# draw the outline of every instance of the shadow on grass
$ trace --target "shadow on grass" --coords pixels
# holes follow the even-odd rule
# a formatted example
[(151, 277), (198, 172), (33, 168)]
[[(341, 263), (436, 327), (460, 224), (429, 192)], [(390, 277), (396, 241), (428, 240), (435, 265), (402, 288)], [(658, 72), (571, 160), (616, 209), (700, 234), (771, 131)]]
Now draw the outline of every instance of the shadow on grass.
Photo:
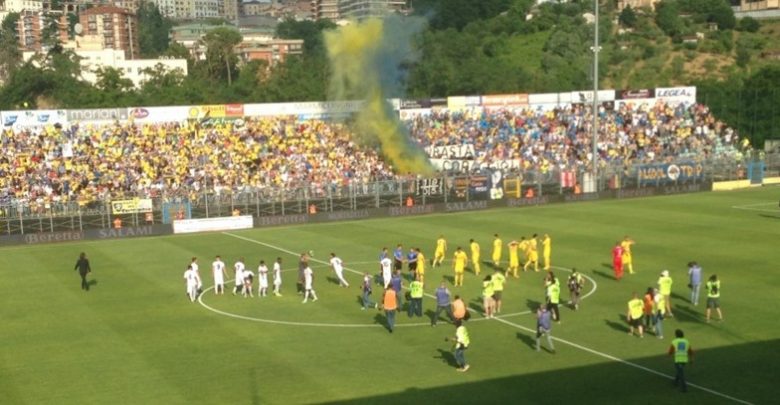
[[(472, 346), (466, 352), (466, 358), (472, 368), (464, 374), (455, 371), (454, 356), (449, 350), (451, 345), (443, 342), (428, 351), (435, 361), (440, 359), (441, 373), (451, 373), (451, 384), (424, 388), (414, 384), (396, 388), (393, 392), (347, 399), (341, 398), (331, 403), (360, 405), (365, 404), (480, 404), (509, 403), (558, 404), (567, 403), (590, 404), (626, 404), (633, 403), (650, 404), (730, 404), (734, 401), (689, 385), (689, 391), (684, 394), (672, 386), (674, 368), (671, 358), (665, 354), (665, 345), (657, 356), (625, 358), (631, 364), (647, 368), (645, 370), (615, 361), (607, 361), (599, 357), (590, 357), (604, 361), (571, 368), (564, 360), (578, 349), (556, 341), (557, 356), (541, 356), (538, 361), (550, 361), (550, 368), (536, 372), (524, 371), (522, 362), (517, 364), (517, 375), (488, 378), (492, 361), (505, 361), (490, 355), (480, 361), (479, 350), (491, 351), (495, 348), (479, 348), (477, 340), (472, 340)], [(695, 384), (747, 403), (775, 403), (777, 399), (776, 388), (770, 377), (780, 360), (780, 339), (698, 350), (695, 356), (703, 361), (685, 369), (686, 378), (690, 384)], [(517, 337), (530, 347), (531, 336)], [(687, 336), (696, 351), (696, 336)], [(637, 339), (631, 342), (636, 344), (651, 343), (647, 339), (642, 343)], [(518, 350), (532, 350), (521, 345)], [(511, 355), (506, 354), (506, 361), (510, 361)]]
[(592, 270), (592, 274), (593, 274), (602, 278), (615, 281), (616, 280), (613, 274), (597, 270)]
[(540, 308), (541, 303), (542, 302), (530, 299), (527, 299), (526, 302), (526, 306), (529, 310), (534, 311), (535, 311)]
[(338, 278), (332, 276), (328, 276), (327, 278), (326, 276), (327, 281), (331, 284), (340, 285)]
[(530, 348), (535, 351), (535, 340), (533, 336), (526, 334), (528, 333), (517, 332), (516, 335), (517, 339), (520, 340)]
[(696, 322), (700, 323), (704, 322), (705, 318), (703, 313), (695, 310), (687, 306), (672, 306), (672, 312), (675, 317), (667, 317), (664, 319), (675, 319), (681, 322)]
[(614, 330), (626, 333), (630, 331), (629, 325), (626, 322), (623, 314), (618, 314), (617, 316), (618, 322), (610, 319), (605, 319), (605, 324)]
[(481, 298), (476, 298), (474, 299), (468, 303), (468, 308), (473, 310), (479, 313), (484, 313), (485, 309)]
[(439, 354), (433, 357), (435, 359), (441, 359), (443, 363), (445, 363), (450, 366), (453, 367), (457, 367), (457, 363), (455, 359), (454, 355), (451, 351), (442, 349), (437, 349), (437, 350)]
[(780, 219), (780, 216), (776, 215), (763, 214), (759, 214), (759, 216), (766, 218), (776, 219)]

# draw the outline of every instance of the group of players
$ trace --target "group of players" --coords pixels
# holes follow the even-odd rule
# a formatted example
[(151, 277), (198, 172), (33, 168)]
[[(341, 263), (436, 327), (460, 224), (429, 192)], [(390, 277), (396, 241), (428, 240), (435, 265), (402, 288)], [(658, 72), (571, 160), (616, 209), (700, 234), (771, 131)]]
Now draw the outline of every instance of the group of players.
[[(254, 297), (253, 282), (255, 278), (254, 272), (246, 267), (244, 257), (242, 257), (233, 264), (235, 285), (233, 291), (233, 295), (240, 294), (246, 297)], [(202, 291), (203, 284), (200, 275), (197, 256), (192, 258), (184, 274), (187, 295), (193, 303)], [(212, 264), (212, 272), (214, 280), (214, 294), (223, 296), (225, 289), (225, 281), (227, 277), (226, 265), (218, 254)], [(258, 282), (257, 293), (258, 298), (268, 296), (269, 280), (269, 269), (264, 260), (260, 260), (257, 270), (257, 278)], [(282, 283), (281, 270), (282, 258), (277, 258), (270, 271), (272, 279), (273, 291), (274, 296), (281, 296), (279, 289)]]
[[(314, 273), (308, 262), (313, 252), (301, 253), (298, 265), (298, 292), (304, 296), (303, 304), (311, 298), (313, 302), (319, 300), (313, 287)], [(245, 266), (245, 259), (242, 257), (234, 263), (234, 287), (232, 293), (234, 295), (240, 294), (244, 297), (254, 297), (255, 288), (253, 284), (255, 277), (254, 272)], [(200, 275), (197, 257), (193, 257), (188, 265), (184, 274), (186, 293), (191, 302), (195, 301), (202, 292), (203, 283)], [(224, 295), (227, 275), (226, 265), (218, 254), (212, 263), (212, 271), (214, 282), (214, 295)], [(269, 281), (269, 269), (264, 260), (260, 260), (257, 270), (257, 284), (256, 291), (258, 297), (268, 297)], [(280, 290), (282, 283), (282, 259), (278, 256), (270, 271), (273, 289), (272, 294), (278, 297), (282, 296)], [(335, 253), (331, 253), (330, 264), (337, 276), (340, 286), (345, 287), (349, 286), (343, 274), (344, 269), (342, 260)]]

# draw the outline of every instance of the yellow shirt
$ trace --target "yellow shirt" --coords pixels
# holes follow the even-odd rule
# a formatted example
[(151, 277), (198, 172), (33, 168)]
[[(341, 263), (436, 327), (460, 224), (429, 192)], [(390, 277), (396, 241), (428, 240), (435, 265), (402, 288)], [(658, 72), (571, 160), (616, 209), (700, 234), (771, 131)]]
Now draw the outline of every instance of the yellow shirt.
[(446, 240), (443, 238), (439, 238), (436, 243), (436, 251), (438, 252), (442, 252), (446, 251)]
[(529, 245), (527, 240), (522, 240), (524, 241), (519, 242), (519, 249), (522, 251), (527, 255), (529, 252)]
[(418, 252), (417, 268), (417, 272), (421, 274), (424, 274), (425, 270), (425, 257), (422, 252)]
[(510, 260), (517, 260), (518, 256), (518, 252), (519, 244), (517, 243), (510, 243), (508, 247), (509, 247)]
[(542, 240), (543, 251), (545, 255), (549, 255), (551, 250), (551, 238), (547, 237)]
[(642, 300), (638, 298), (634, 298), (628, 302), (628, 308), (631, 319), (639, 319), (643, 313), (643, 309), (644, 305)]
[(537, 252), (537, 247), (538, 241), (535, 239), (530, 239), (528, 242), (528, 251), (531, 255), (532, 254)]
[(503, 244), (501, 239), (496, 238), (493, 243), (493, 255), (496, 256), (500, 256), (502, 249)]
[(623, 249), (624, 255), (629, 256), (631, 255), (631, 247), (634, 243), (634, 242), (629, 240), (625, 240), (621, 242), (621, 246)]
[(478, 243), (473, 241), (470, 245), (472, 258), (473, 261), (478, 261), (480, 256), (480, 247)]
[(453, 257), (453, 262), (454, 268), (456, 272), (463, 272), (465, 268), (466, 264), (468, 260), (468, 257), (466, 253), (462, 251), (456, 251)]

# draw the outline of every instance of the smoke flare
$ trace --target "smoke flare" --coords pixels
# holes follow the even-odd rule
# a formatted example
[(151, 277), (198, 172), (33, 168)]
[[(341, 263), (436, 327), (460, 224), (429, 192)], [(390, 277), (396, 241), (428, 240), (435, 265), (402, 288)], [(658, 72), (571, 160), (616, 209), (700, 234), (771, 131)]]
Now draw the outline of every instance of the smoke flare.
[(378, 143), (385, 158), (401, 174), (411, 173), (430, 176), (434, 171), (425, 152), (411, 140), (406, 129), (396, 116), (386, 97), (399, 96), (404, 74), (401, 68), (402, 63), (411, 61), (416, 55), (411, 46), (411, 37), (424, 27), (424, 19), (389, 17), (385, 19), (369, 19), (353, 23), (325, 33), (325, 41), (332, 71), (330, 100), (365, 100), (364, 108), (355, 116), (355, 133), (365, 143)]

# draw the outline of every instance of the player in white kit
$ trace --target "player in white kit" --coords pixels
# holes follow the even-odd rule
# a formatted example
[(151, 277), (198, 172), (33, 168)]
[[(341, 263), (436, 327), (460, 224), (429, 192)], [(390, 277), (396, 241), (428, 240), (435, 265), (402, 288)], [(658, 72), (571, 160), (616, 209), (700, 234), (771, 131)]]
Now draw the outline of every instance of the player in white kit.
[(186, 294), (193, 303), (197, 297), (198, 281), (198, 277), (194, 270), (192, 269), (192, 265), (188, 265), (183, 277), (185, 280), (186, 290)]
[(202, 288), (202, 281), (200, 277), (199, 271), (199, 267), (197, 263), (197, 259), (196, 257), (192, 257), (190, 265), (197, 279), (198, 284), (197, 285), (197, 289), (199, 292)]
[(233, 295), (236, 295), (238, 292), (243, 290), (244, 281), (243, 277), (245, 266), (243, 262), (245, 259), (241, 258), (234, 264), (235, 278), (235, 286), (233, 291)]
[[(243, 297), (253, 297), (253, 289), (252, 284), (254, 276), (253, 272), (249, 269), (245, 269), (242, 276), (244, 284), (243, 293)], [(243, 262), (243, 257), (242, 260)]]
[(343, 275), (343, 261), (338, 257), (337, 257), (335, 253), (331, 253), (330, 263), (332, 267), (338, 278), (340, 287), (349, 287), (348, 283), (345, 279)]
[(268, 268), (265, 264), (264, 260), (261, 260), (258, 269), (258, 297), (263, 297), (267, 296), (268, 282)]
[(274, 287), (273, 292), (275, 296), (279, 297), (283, 296), (280, 293), (280, 287), (282, 283), (281, 266), (282, 260), (279, 256), (273, 266), (273, 283)]
[(308, 265), (304, 270), (304, 298), (303, 303), (307, 303), (309, 297), (311, 296), (313, 302), (319, 300), (313, 287), (313, 270)]
[(214, 290), (215, 294), (224, 294), (224, 282), (226, 274), (225, 267), (224, 263), (219, 255), (217, 255), (214, 262), (212, 264), (212, 269), (214, 280), (215, 285)]
[(392, 269), (393, 261), (388, 257), (384, 257), (380, 262), (381, 267), (382, 271), (382, 279), (385, 290), (389, 286), (392, 276)]

